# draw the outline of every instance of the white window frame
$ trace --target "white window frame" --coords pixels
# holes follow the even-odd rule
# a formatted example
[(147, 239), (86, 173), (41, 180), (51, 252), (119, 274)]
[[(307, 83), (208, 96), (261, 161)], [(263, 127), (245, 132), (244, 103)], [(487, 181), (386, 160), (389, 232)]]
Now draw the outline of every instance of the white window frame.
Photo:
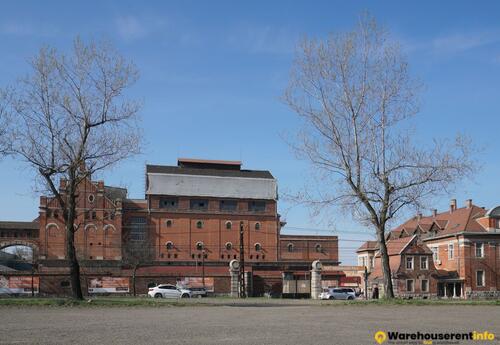
[[(414, 261), (415, 261), (413, 256), (407, 256), (405, 262), (405, 266), (407, 270), (414, 270), (415, 264), (414, 266)], [(411, 268), (408, 267), (408, 263), (411, 262)], [(411, 259), (411, 261), (408, 260)]]
[[(486, 285), (486, 272), (483, 270), (477, 270), (476, 273), (476, 286), (479, 287), (485, 287)], [(482, 272), (482, 280), (483, 281), (479, 282), (478, 277), (478, 273), (481, 272)], [(480, 283), (482, 284), (479, 284)]]
[[(421, 291), (424, 292), (429, 292), (430, 288), (429, 284), (430, 284), (428, 279), (422, 279), (421, 282)], [(424, 280), (426, 283), (427, 281), (427, 287), (424, 291), (423, 284)]]
[(375, 262), (375, 256), (372, 256), (370, 260), (370, 266), (371, 264), (370, 268), (374, 268)]
[[(429, 268), (429, 261), (427, 256), (421, 256), (420, 259), (420, 269), (423, 270), (428, 270)], [(425, 267), (423, 267), (423, 263), (425, 262)]]
[(455, 255), (454, 257), (454, 243), (449, 243), (448, 246), (448, 259), (454, 259)]
[[(485, 257), (484, 244), (483, 242), (476, 242), (475, 245), (475, 257), (478, 258), (483, 258)], [(477, 249), (478, 251), (478, 245), (480, 245), (481, 251), (480, 255), (478, 257), (477, 253), (478, 255)]]
[[(406, 282), (405, 289), (406, 287), (406, 292), (414, 292), (415, 290), (415, 283), (414, 279), (407, 279)], [(411, 280), (412, 284), (412, 289), (410, 290), (408, 290), (408, 284)]]
[(439, 246), (434, 246), (430, 248), (433, 253), (433, 259), (434, 261), (438, 261), (439, 259)]

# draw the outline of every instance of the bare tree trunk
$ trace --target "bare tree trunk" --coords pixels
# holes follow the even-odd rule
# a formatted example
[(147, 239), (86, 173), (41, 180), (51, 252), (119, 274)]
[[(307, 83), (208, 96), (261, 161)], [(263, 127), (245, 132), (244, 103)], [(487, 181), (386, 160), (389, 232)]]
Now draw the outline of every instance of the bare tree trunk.
[(72, 297), (82, 301), (83, 297), (81, 286), (80, 275), (80, 268), (76, 254), (76, 251), (74, 243), (75, 226), (76, 214), (76, 174), (72, 171), (70, 175), (71, 180), (69, 184), (69, 188), (67, 208), (66, 213), (66, 226), (67, 248), (67, 258), (69, 262), (71, 286), (72, 290)]
[(133, 268), (132, 285), (133, 283), (133, 296), (136, 297), (136, 273), (138, 266), (139, 265), (134, 265)]
[(388, 253), (385, 238), (385, 232), (383, 227), (378, 227), (377, 232), (378, 241), (380, 248), (381, 260), (381, 264), (383, 273), (384, 285), (384, 294), (385, 298), (394, 298), (394, 293), (393, 289), (391, 272)]

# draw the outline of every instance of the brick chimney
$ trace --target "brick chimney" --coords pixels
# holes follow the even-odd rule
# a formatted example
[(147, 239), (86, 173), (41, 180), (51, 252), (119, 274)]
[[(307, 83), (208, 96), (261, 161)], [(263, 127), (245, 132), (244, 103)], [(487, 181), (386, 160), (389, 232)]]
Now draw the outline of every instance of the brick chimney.
[(419, 222), (422, 218), (422, 213), (420, 212), (418, 212), (416, 217)]
[(437, 209), (433, 209), (432, 212), (433, 217), (436, 217), (437, 215)]
[(466, 207), (469, 208), (467, 209), (472, 208), (472, 199), (467, 199), (466, 202)]
[(451, 199), (450, 204), (450, 213), (454, 212), (456, 210), (457, 206), (457, 204), (456, 199)]

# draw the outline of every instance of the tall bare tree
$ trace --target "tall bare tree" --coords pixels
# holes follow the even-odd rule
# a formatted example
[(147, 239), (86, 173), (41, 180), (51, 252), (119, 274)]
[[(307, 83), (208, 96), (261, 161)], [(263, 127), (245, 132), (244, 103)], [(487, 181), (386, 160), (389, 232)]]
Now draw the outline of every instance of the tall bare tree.
[(298, 155), (310, 162), (319, 179), (313, 183), (318, 191), (307, 189), (297, 195), (300, 201), (308, 203), (320, 210), (324, 207), (339, 207), (343, 210), (351, 212), (355, 219), (375, 229), (381, 255), (385, 294), (388, 298), (394, 297), (386, 241), (386, 230), (391, 221), (409, 207), (421, 208), (433, 197), (449, 190), (456, 181), (473, 172), (470, 148), (459, 136), (455, 141), (440, 140), (419, 145), (412, 141), (414, 135), (408, 130), (407, 121), (418, 113), (418, 101), (419, 83), (410, 76), (408, 65), (398, 46), (388, 35), (369, 15), (364, 15), (352, 32), (333, 34), (323, 40), (305, 39), (300, 46), (293, 66), (290, 80), (284, 96), (285, 101), (303, 120), (303, 126), (291, 145)]
[[(78, 187), (80, 183), (93, 174), (109, 167), (139, 152), (141, 135), (136, 122), (140, 105), (136, 102), (128, 99), (124, 92), (138, 79), (138, 71), (132, 63), (128, 62), (107, 43), (85, 43), (77, 37), (70, 55), (61, 54), (52, 48), (44, 47), (31, 61), (31, 73), (10, 89), (10, 103), (4, 105), (15, 120), (12, 135), (12, 151), (35, 169), (43, 184), (59, 203), (65, 221), (67, 258), (69, 263), (73, 298), (83, 299), (80, 281), (80, 268), (75, 251), (74, 236), (78, 229), (77, 220)], [(60, 191), (58, 187), (59, 179), (66, 179), (66, 187)]]

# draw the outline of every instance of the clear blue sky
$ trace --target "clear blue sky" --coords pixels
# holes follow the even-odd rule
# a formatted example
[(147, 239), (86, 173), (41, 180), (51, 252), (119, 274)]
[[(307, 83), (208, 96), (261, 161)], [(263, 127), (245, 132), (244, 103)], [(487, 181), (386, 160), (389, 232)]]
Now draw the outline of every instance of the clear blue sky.
[[(0, 85), (4, 86), (28, 72), (27, 60), (45, 43), (66, 51), (75, 36), (109, 40), (127, 57), (136, 63), (141, 72), (141, 78), (131, 91), (132, 95), (144, 101), (142, 116), (147, 145), (144, 154), (119, 166), (103, 176), (107, 183), (127, 186), (131, 197), (144, 197), (144, 163), (175, 164), (177, 156), (215, 159), (242, 160), (246, 169), (269, 169), (279, 181), (280, 190), (297, 190), (308, 175), (307, 164), (296, 160), (281, 138), (282, 134), (297, 129), (299, 119), (279, 100), (286, 84), (296, 42), (303, 36), (322, 37), (333, 31), (351, 29), (362, 10), (368, 10), (401, 42), (410, 62), (413, 73), (426, 84), (422, 98), (422, 109), (417, 122), (419, 140), (424, 141), (434, 137), (452, 136), (458, 131), (467, 133), (485, 150), (479, 157), (484, 163), (474, 182), (460, 186), (454, 195), (461, 205), (470, 196), (478, 205), (489, 207), (500, 204), (500, 161), (499, 118), (500, 92), (500, 1), (383, 1), (240, 1), (82, 1), (78, 3), (65, 1), (11, 1), (2, 3), (0, 14)], [(32, 175), (25, 166), (9, 158), (0, 162), (1, 191), (0, 220), (31, 220), (37, 215), (38, 197), (33, 191)], [(289, 205), (281, 199), (279, 209), (291, 226), (325, 228), (326, 224), (310, 218), (306, 209)], [(371, 237), (360, 233), (369, 231), (336, 213), (330, 214), (342, 239), (359, 240)], [(353, 264), (354, 249), (360, 242), (341, 242), (341, 261)], [(449, 196), (445, 196), (429, 207), (447, 208)]]

